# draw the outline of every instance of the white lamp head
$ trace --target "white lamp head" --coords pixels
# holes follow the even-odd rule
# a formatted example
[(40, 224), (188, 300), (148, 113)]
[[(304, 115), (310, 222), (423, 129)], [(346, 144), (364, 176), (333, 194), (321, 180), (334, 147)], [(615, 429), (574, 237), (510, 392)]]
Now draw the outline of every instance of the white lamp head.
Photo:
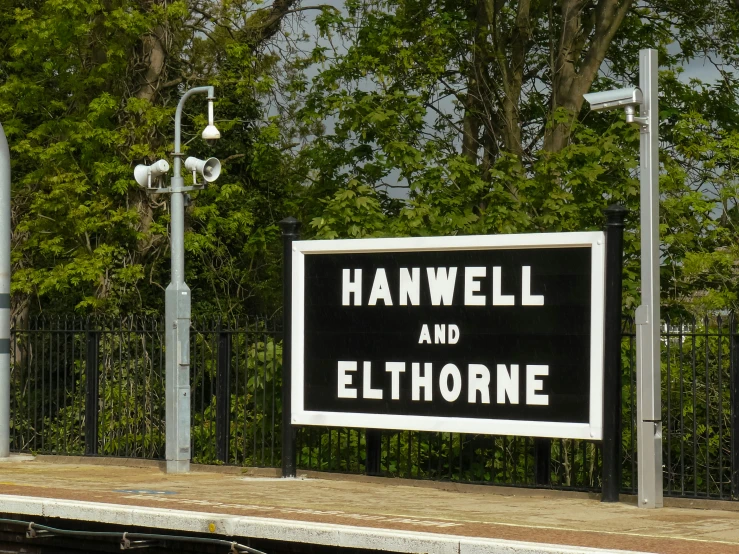
[(193, 173), (197, 172), (201, 174), (205, 182), (213, 182), (219, 177), (221, 170), (221, 164), (219, 160), (215, 158), (208, 158), (207, 160), (203, 160), (193, 157), (188, 157), (185, 161), (185, 168)]
[(214, 124), (213, 104), (214, 98), (209, 96), (208, 101), (208, 124), (204, 130), (203, 129), (202, 137), (208, 144), (212, 145), (221, 137), (220, 133)]
[(213, 124), (209, 124), (202, 132), (202, 137), (208, 144), (212, 144), (221, 137), (219, 130)]
[(161, 159), (149, 166), (141, 164), (137, 165), (134, 170), (134, 177), (139, 186), (146, 188), (151, 187), (151, 182), (168, 172), (170, 167), (168, 161)]

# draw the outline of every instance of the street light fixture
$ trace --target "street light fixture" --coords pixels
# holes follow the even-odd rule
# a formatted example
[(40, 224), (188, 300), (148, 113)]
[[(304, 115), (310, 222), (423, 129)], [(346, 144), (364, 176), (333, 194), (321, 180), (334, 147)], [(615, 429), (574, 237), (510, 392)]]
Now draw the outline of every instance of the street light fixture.
[[(166, 472), (171, 473), (189, 473), (190, 457), (190, 353), (189, 342), (191, 311), (191, 299), (190, 290), (184, 279), (184, 213), (185, 193), (192, 190), (200, 190), (209, 182), (215, 181), (219, 177), (221, 164), (217, 159), (200, 160), (190, 157), (185, 162), (186, 169), (193, 171), (193, 185), (185, 188), (181, 170), (181, 116), (184, 103), (192, 94), (207, 93), (208, 109), (208, 124), (201, 137), (211, 145), (221, 136), (213, 121), (214, 88), (210, 86), (192, 88), (184, 93), (179, 102), (175, 113), (174, 172), (169, 187), (153, 186), (169, 171), (169, 163), (165, 160), (159, 160), (150, 166), (138, 165), (133, 172), (138, 184), (149, 193), (170, 193), (171, 237), (171, 281), (165, 292), (165, 337), (166, 359), (165, 393), (166, 403)], [(202, 175), (204, 182), (198, 185), (196, 178), (197, 171)]]
[[(659, 170), (658, 117), (658, 66), (657, 51), (653, 49), (641, 49), (640, 56), (639, 87), (604, 92), (585, 94), (584, 98), (590, 103), (593, 110), (604, 110), (623, 107), (626, 114), (626, 122), (639, 125), (640, 133), (641, 290), (642, 304), (636, 309), (637, 341), (638, 503), (640, 507), (655, 508), (663, 506), (661, 395), (661, 376), (659, 330), (660, 317), (659, 244)], [(635, 115), (635, 106), (640, 107), (640, 116)]]

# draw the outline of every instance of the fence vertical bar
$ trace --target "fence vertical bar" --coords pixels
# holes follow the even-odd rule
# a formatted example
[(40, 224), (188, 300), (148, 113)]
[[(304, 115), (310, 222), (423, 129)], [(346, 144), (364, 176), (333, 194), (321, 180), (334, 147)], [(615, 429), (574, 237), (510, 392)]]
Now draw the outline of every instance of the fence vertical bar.
[(731, 477), (732, 499), (739, 499), (739, 337), (737, 330), (736, 314), (732, 314), (730, 322), (730, 363), (731, 377), (730, 392), (731, 414)]
[(98, 455), (98, 409), (99, 387), (99, 350), (100, 334), (95, 327), (94, 323), (88, 320), (86, 336), (86, 364), (85, 368), (86, 374), (85, 419), (85, 455)]
[(604, 370), (603, 427), (602, 488), (602, 502), (618, 502), (621, 484), (621, 327), (623, 251), (623, 237), (624, 221), (628, 211), (623, 205), (613, 204), (606, 209), (606, 257)]
[(216, 458), (224, 464), (229, 462), (229, 443), (231, 391), (230, 367), (232, 344), (232, 334), (222, 327), (219, 329), (218, 346), (216, 397)]
[(299, 236), (300, 223), (294, 217), (288, 217), (280, 221), (283, 240), (283, 326), (282, 395), (282, 477), (295, 477), (296, 469), (295, 433), (291, 421), (291, 366), (292, 330), (292, 244)]

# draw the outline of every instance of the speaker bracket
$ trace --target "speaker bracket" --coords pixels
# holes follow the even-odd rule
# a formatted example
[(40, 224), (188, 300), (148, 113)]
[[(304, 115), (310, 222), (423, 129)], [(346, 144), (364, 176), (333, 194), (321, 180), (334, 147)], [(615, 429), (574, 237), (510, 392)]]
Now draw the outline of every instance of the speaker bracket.
[[(171, 187), (164, 187), (166, 188), (146, 189), (147, 193), (152, 194), (165, 194), (173, 192)], [(187, 192), (197, 190), (201, 190), (205, 188), (204, 184), (199, 185), (191, 186), (182, 187), (176, 192)]]

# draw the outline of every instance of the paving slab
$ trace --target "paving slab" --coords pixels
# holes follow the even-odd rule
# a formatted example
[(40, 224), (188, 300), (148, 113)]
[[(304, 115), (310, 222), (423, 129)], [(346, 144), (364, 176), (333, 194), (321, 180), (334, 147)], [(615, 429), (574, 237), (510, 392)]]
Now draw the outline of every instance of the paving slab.
[[(595, 496), (479, 486), (441, 486), (398, 479), (348, 477), (337, 479), (316, 478), (280, 479), (268, 470), (260, 476), (245, 476), (240, 469), (218, 468), (177, 475), (164, 474), (161, 464), (116, 465), (115, 460), (67, 459), (61, 464), (46, 457), (32, 461), (0, 464), (0, 513), (85, 520), (235, 536), (288, 540), (402, 552), (456, 552), (587, 552), (589, 548), (667, 554), (707, 552), (718, 554), (739, 554), (739, 511), (666, 507), (658, 510), (640, 509), (630, 502), (603, 504)], [(716, 507), (733, 507), (726, 503), (715, 503)]]

